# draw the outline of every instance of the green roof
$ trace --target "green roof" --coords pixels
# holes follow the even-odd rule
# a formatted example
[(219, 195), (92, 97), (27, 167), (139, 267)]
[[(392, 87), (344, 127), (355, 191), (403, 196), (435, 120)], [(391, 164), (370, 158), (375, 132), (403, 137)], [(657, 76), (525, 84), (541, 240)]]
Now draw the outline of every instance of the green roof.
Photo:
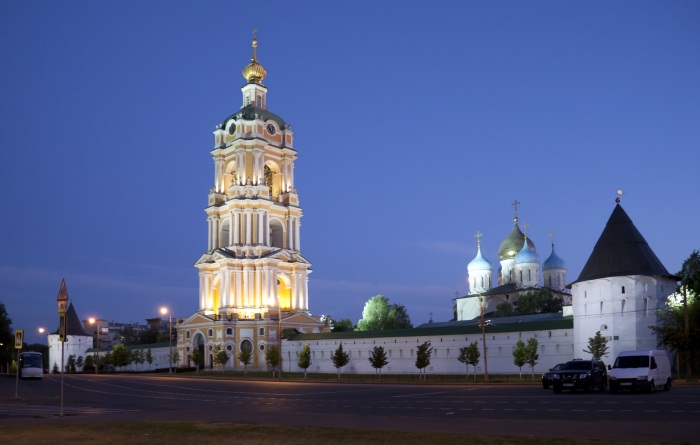
[(252, 104), (243, 107), (237, 112), (226, 118), (222, 123), (220, 127), (224, 129), (230, 120), (254, 120), (256, 116), (263, 121), (274, 120), (278, 125), (281, 130), (286, 129), (286, 122), (279, 116), (265, 109), (256, 106)]
[[(443, 326), (374, 331), (354, 331), (323, 333), (301, 334), (290, 336), (287, 340), (294, 341), (327, 340), (341, 340), (396, 337), (417, 337), (447, 335), (460, 335), (465, 334), (470, 335), (481, 333), (481, 329), (479, 325), (473, 322), (454, 322)], [(573, 329), (573, 316), (525, 321), (525, 316), (521, 321), (499, 324), (497, 319), (492, 319), (490, 324), (486, 326), (485, 332), (491, 334), (498, 333), (566, 329)]]

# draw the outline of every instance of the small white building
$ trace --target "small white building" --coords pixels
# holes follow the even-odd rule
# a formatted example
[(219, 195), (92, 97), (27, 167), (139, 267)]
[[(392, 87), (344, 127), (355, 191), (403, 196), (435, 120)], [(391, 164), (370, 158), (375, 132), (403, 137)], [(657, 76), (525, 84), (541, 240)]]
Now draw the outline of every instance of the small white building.
[(71, 302), (66, 313), (66, 340), (63, 344), (63, 353), (58, 329), (53, 333), (48, 335), (49, 357), (49, 372), (53, 370), (55, 364), (59, 370), (64, 370), (68, 359), (72, 355), (76, 357), (76, 361), (78, 357), (86, 358), (88, 350), (93, 347), (93, 337), (85, 332), (73, 305)]

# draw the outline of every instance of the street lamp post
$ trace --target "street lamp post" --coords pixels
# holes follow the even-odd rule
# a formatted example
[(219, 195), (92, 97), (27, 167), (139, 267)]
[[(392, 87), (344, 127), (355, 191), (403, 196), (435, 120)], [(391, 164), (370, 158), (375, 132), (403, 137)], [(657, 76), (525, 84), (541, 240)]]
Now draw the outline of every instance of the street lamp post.
[(489, 381), (487, 362), (487, 350), (486, 343), (485, 328), (488, 321), (484, 321), (483, 301), (483, 297), (479, 294), (480, 312), (480, 323), (482, 334), (482, 344), (484, 356), (484, 381), (487, 382)]
[(172, 317), (171, 312), (165, 307), (161, 307), (160, 311), (162, 315), (168, 314), (169, 320), (169, 355), (168, 359), (169, 363), (169, 373), (172, 374), (172, 359), (173, 355), (172, 350)]
[(99, 366), (98, 365), (98, 356), (97, 349), (99, 349), (99, 321), (94, 318), (90, 318), (88, 321), (90, 325), (95, 325), (95, 341), (94, 360), (95, 372), (97, 375)]

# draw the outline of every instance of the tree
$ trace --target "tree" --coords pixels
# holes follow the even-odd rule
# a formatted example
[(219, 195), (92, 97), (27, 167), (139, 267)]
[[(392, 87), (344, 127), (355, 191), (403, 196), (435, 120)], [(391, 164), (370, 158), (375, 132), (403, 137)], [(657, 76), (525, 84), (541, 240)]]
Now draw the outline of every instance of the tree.
[(343, 351), (342, 341), (338, 347), (331, 356), (331, 358), (333, 365), (337, 370), (337, 377), (339, 381), (341, 377), (341, 368), (348, 364), (350, 360), (350, 354)]
[(252, 362), (252, 351), (249, 349), (241, 349), (237, 357), (240, 362), (244, 365), (244, 376), (247, 376), (247, 366), (251, 364)]
[(75, 355), (70, 354), (68, 358), (66, 364), (66, 371), (69, 373), (75, 373), (76, 371), (76, 360)]
[(526, 315), (542, 313), (550, 313), (559, 312), (562, 308), (562, 301), (560, 297), (556, 296), (549, 289), (543, 288), (535, 291), (529, 291), (519, 296), (515, 302), (515, 311), (514, 315)]
[[(12, 330), (12, 322), (6, 310), (4, 303), (0, 301), (0, 344), (5, 345), (14, 345), (14, 336)], [(7, 370), (12, 359), (12, 349), (8, 347), (0, 347), (0, 372)]]
[(84, 359), (82, 356), (78, 356), (77, 360), (76, 361), (76, 366), (82, 373), (83, 368), (85, 364)]
[(111, 353), (111, 364), (117, 368), (128, 366), (131, 362), (132, 356), (128, 348), (124, 345), (115, 345)]
[(359, 320), (355, 330), (360, 331), (382, 330), (389, 329), (403, 329), (412, 328), (410, 318), (404, 306), (396, 304), (390, 304), (388, 298), (382, 295), (378, 295), (371, 298), (366, 302), (363, 310), (362, 319)]
[(190, 360), (195, 364), (196, 372), (198, 374), (199, 369), (203, 366), (204, 362), (204, 356), (200, 349), (195, 347), (189, 355)]
[(538, 340), (533, 337), (529, 338), (525, 347), (525, 352), (524, 359), (525, 357), (525, 362), (531, 366), (532, 376), (533, 381), (534, 379), (534, 367), (537, 363), (539, 359), (538, 348)]
[(126, 345), (138, 344), (139, 340), (139, 334), (135, 332), (132, 326), (123, 326), (120, 334), (120, 338), (123, 344)]
[(51, 371), (53, 374), (57, 374), (60, 373), (60, 370), (58, 365), (55, 361)]
[(430, 365), (431, 360), (431, 356), (433, 349), (430, 342), (431, 341), (427, 341), (417, 347), (415, 366), (419, 369), (419, 375), (421, 375), (421, 379), (426, 380), (425, 369)]
[(346, 332), (353, 331), (354, 327), (352, 321), (348, 318), (344, 318), (333, 322), (333, 326), (331, 330), (333, 332)]
[(87, 371), (90, 370), (94, 372), (94, 368), (95, 364), (93, 355), (87, 355), (85, 359), (83, 367), (83, 371)]
[(215, 363), (221, 366), (223, 370), (228, 362), (229, 358), (229, 354), (228, 353), (221, 345), (217, 345), (215, 349), (214, 360)]
[(382, 346), (375, 346), (370, 352), (369, 361), (372, 367), (375, 368), (375, 373), (377, 373), (379, 377), (378, 378), (380, 381), (381, 377), (381, 369), (389, 363), (386, 352)]
[(300, 368), (304, 370), (304, 378), (306, 381), (307, 375), (307, 369), (312, 365), (310, 345), (307, 343), (303, 345), (303, 346), (298, 358), (297, 363)]
[(174, 348), (171, 354), (169, 354), (169, 358), (170, 362), (169, 361), (169, 366), (175, 365), (175, 368), (179, 366), (180, 355), (178, 350)]
[(131, 355), (130, 362), (138, 365), (142, 365), (144, 363), (145, 359), (144, 353), (142, 349), (135, 349), (131, 351)]
[(522, 368), (526, 363), (526, 356), (525, 345), (521, 338), (519, 338), (515, 345), (515, 347), (513, 351), (514, 363), (518, 368), (519, 366), (520, 377), (522, 380)]
[[(159, 331), (151, 325), (149, 328), (142, 331), (138, 334), (138, 344), (150, 344), (157, 343), (159, 339)], [(166, 338), (163, 342), (167, 341), (167, 333)]]
[(591, 354), (593, 359), (600, 359), (608, 354), (608, 348), (607, 344), (608, 340), (602, 336), (600, 331), (597, 331), (595, 335), (589, 338), (588, 343), (588, 349), (584, 349), (583, 352)]
[(510, 301), (506, 300), (496, 305), (496, 310), (495, 317), (506, 317), (514, 315), (515, 311), (513, 304)]
[(649, 328), (656, 334), (658, 345), (676, 352), (680, 361), (684, 362), (686, 376), (691, 377), (693, 366), (698, 364), (700, 357), (700, 254), (696, 249), (684, 262), (681, 269), (677, 274), (681, 279), (681, 285), (677, 289), (675, 294), (670, 296), (664, 309), (658, 312), (659, 323)]
[(148, 348), (144, 357), (146, 362), (148, 363), (150, 369), (150, 365), (152, 365), (154, 358), (152, 354), (151, 348)]
[(278, 368), (278, 377), (281, 378), (281, 373), (280, 375), (279, 368), (281, 367), (281, 354), (279, 348), (273, 344), (268, 347), (265, 354), (266, 361), (272, 368), (273, 374), (273, 378), (275, 373), (275, 368)]
[(468, 366), (472, 364), (474, 373), (473, 380), (476, 381), (476, 367), (480, 361), (480, 357), (481, 353), (479, 350), (477, 342), (473, 342), (467, 346), (460, 348), (460, 353), (457, 359), (462, 363), (464, 363), (466, 367), (468, 373)]

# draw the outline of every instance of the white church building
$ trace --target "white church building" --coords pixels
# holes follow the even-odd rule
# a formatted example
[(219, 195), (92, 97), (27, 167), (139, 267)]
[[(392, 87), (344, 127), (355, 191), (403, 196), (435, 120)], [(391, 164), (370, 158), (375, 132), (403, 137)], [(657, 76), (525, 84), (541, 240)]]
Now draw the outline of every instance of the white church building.
[[(210, 153), (215, 169), (207, 207), (208, 246), (195, 265), (199, 273), (198, 311), (177, 326), (177, 347), (181, 366), (191, 366), (190, 356), (196, 349), (202, 353), (205, 368), (213, 368), (216, 352), (223, 349), (230, 353), (225, 369), (243, 369), (237, 357), (241, 349), (253, 352), (253, 364), (247, 369), (266, 369), (265, 350), (273, 344), (281, 346), (285, 371), (300, 371), (296, 360), (304, 344), (309, 344), (312, 352), (311, 372), (335, 372), (330, 357), (341, 342), (352, 358), (343, 373), (374, 373), (367, 358), (373, 346), (384, 346), (390, 359), (384, 373), (414, 373), (416, 346), (429, 340), (434, 348), (429, 373), (464, 373), (464, 365), (457, 360), (460, 348), (477, 341), (482, 357), (478, 372), (487, 361), (489, 373), (516, 373), (512, 353), (516, 339), (537, 338), (541, 355), (535, 371), (540, 371), (574, 358), (584, 358), (588, 341), (598, 330), (609, 339), (609, 362), (621, 350), (656, 348), (656, 340), (648, 327), (658, 322), (656, 313), (675, 290), (677, 279), (665, 269), (618, 201), (580, 276), (568, 285), (566, 264), (553, 250), (542, 264), (534, 243), (520, 230), (516, 200), (513, 230), (501, 244), (498, 253), (500, 265), (494, 284), (494, 269), (482, 253), (479, 239), (477, 256), (468, 264), (469, 294), (455, 299), (455, 321), (424, 324), (409, 330), (331, 333), (326, 321), (310, 312), (312, 300), (307, 288), (312, 265), (301, 253), (301, 220), (303, 213), (295, 184), (294, 167), (297, 157), (292, 129), (286, 121), (268, 110), (267, 87), (262, 83), (267, 73), (257, 59), (257, 39), (253, 39), (253, 57), (242, 73), (245, 80), (240, 109), (221, 122), (214, 132), (214, 145)], [(482, 329), (479, 323), (482, 313), (493, 313), (500, 302), (517, 300), (524, 292), (547, 288), (564, 302), (563, 310), (558, 313), (502, 318)]]

